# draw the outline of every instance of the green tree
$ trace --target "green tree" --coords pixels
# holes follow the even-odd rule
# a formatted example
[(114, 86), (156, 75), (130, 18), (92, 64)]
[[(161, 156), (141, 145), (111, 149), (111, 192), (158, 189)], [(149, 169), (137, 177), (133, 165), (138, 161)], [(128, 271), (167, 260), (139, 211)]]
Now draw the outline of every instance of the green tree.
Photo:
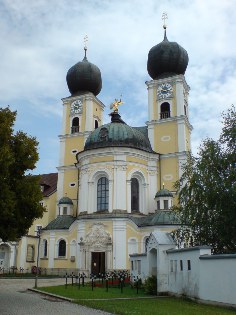
[(10, 240), (14, 240), (26, 234), (29, 228), (32, 224), (35, 218), (42, 217), (44, 209), (39, 203), (42, 198), (42, 194), (40, 190), (39, 180), (39, 176), (35, 176), (28, 174), (29, 171), (34, 169), (39, 157), (37, 150), (38, 143), (34, 137), (28, 136), (20, 130), (14, 134), (14, 124), (16, 117), (16, 112), (13, 112), (8, 108), (0, 108), (0, 216), (0, 238), (5, 241)]
[(223, 128), (219, 140), (208, 139), (204, 140), (199, 150), (198, 157), (189, 154), (187, 161), (183, 168), (183, 174), (179, 181), (175, 184), (179, 194), (179, 206), (175, 207), (181, 219), (182, 227), (174, 233), (174, 237), (179, 244), (196, 245), (209, 245), (213, 247), (213, 252), (217, 253), (232, 252), (236, 252), (236, 113), (234, 105), (223, 116)]

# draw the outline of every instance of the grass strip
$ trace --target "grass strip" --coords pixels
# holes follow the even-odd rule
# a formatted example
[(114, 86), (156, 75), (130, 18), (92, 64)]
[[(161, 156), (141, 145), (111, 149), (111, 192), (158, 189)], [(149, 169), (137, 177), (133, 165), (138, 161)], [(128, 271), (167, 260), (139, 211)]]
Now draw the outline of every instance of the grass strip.
[(236, 314), (236, 311), (215, 306), (199, 304), (194, 302), (182, 299), (169, 297), (167, 298), (160, 298), (148, 300), (143, 299), (141, 300), (125, 300), (97, 301), (96, 300), (90, 301), (82, 300), (77, 302), (78, 304), (120, 315), (181, 315), (229, 315)]

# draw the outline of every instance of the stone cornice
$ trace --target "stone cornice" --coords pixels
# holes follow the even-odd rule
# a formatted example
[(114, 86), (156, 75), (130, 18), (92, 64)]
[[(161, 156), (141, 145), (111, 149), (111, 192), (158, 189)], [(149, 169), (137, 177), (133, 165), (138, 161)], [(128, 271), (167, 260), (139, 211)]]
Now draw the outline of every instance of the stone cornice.
[(191, 131), (193, 130), (193, 126), (190, 123), (187, 117), (188, 116), (182, 115), (181, 116), (177, 116), (171, 117), (164, 119), (155, 120), (147, 121), (146, 124), (148, 126), (152, 126), (169, 122), (175, 122), (177, 121), (179, 123), (183, 122), (186, 123), (186, 124), (190, 130)]
[(151, 88), (157, 87), (157, 85), (168, 82), (169, 83), (179, 82), (183, 82), (183, 84), (186, 90), (189, 91), (190, 89), (190, 88), (187, 83), (184, 75), (174, 75), (176, 76), (172, 76), (165, 78), (154, 80), (146, 81), (145, 84), (147, 85), (148, 89)]

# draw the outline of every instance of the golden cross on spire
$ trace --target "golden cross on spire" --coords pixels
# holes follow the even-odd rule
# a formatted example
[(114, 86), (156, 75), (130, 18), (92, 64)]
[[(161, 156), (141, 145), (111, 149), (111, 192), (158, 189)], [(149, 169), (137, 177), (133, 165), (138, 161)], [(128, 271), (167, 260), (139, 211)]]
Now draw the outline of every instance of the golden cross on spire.
[(89, 36), (85, 35), (84, 40), (84, 46), (85, 56), (86, 58), (87, 45), (88, 41), (88, 37)]
[(84, 40), (84, 49), (87, 50), (88, 37), (89, 36), (85, 35)]
[(166, 26), (166, 21), (168, 18), (168, 16), (166, 12), (163, 12), (162, 17), (163, 22), (164, 20), (163, 28), (166, 29), (167, 25)]

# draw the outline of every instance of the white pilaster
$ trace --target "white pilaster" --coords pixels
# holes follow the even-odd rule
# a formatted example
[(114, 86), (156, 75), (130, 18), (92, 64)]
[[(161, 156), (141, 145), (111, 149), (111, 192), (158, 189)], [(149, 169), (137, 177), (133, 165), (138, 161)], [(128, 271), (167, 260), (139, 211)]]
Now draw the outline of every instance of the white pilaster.
[(113, 180), (109, 180), (109, 204), (108, 208), (109, 207), (108, 211), (111, 213), (113, 210), (113, 182), (114, 182)]
[(186, 145), (186, 134), (185, 129), (186, 127), (184, 119), (182, 120), (183, 119), (179, 120), (178, 121), (178, 152), (186, 151), (187, 150)]
[(152, 125), (148, 124), (148, 136), (151, 146), (154, 151), (155, 148), (155, 142), (154, 129), (154, 125)]
[(49, 247), (49, 255), (48, 264), (48, 268), (53, 268), (54, 266), (55, 250), (55, 232), (50, 232)]
[(150, 82), (148, 82), (146, 83), (148, 87), (147, 90), (148, 88), (148, 119), (149, 121), (154, 120), (154, 87), (153, 82), (152, 80), (150, 85)]
[(93, 122), (93, 104), (92, 97), (90, 96), (85, 96), (86, 115), (85, 130), (86, 131), (92, 131), (94, 129)]
[(77, 238), (77, 244), (76, 249), (77, 247), (76, 256), (76, 267), (79, 269), (83, 268), (83, 261), (84, 257), (83, 256), (83, 252), (81, 252), (81, 249), (79, 244), (82, 237), (84, 240), (85, 234), (85, 224), (84, 222), (80, 222), (78, 223)]
[(127, 267), (126, 264), (126, 254), (127, 250), (126, 237), (126, 222), (123, 220), (115, 220), (117, 221), (113, 221), (113, 268), (116, 269), (124, 269)]
[(183, 81), (179, 79), (179, 80), (176, 81), (176, 100), (177, 112), (177, 116), (180, 116), (185, 114), (184, 111), (184, 102), (183, 85)]
[(156, 207), (156, 203), (154, 199), (157, 191), (157, 172), (151, 171), (150, 171), (148, 175), (149, 177), (149, 203), (148, 212), (155, 212)]
[(22, 237), (21, 242), (20, 258), (20, 266), (18, 267), (25, 268), (26, 257), (27, 249), (27, 239), (24, 235), (24, 237)]
[(126, 182), (127, 184), (127, 212), (130, 213), (131, 213), (131, 180), (127, 180)]
[(64, 102), (63, 107), (63, 112), (62, 127), (62, 135), (66, 134), (66, 120), (67, 122), (66, 118), (66, 114), (67, 110), (68, 102)]
[(125, 183), (126, 181), (126, 167), (124, 166), (116, 166), (114, 170), (114, 209), (125, 210), (126, 210), (126, 187)]
[[(89, 199), (88, 193), (89, 189), (88, 174), (86, 171), (82, 170), (81, 173), (80, 178), (79, 195), (79, 206), (80, 212), (87, 211), (92, 211), (92, 209), (88, 209), (88, 197)], [(91, 195), (90, 198), (92, 197)]]
[(60, 138), (60, 151), (59, 162), (59, 166), (64, 166), (65, 150), (65, 138)]
[(96, 211), (95, 206), (96, 205), (95, 200), (94, 186), (94, 182), (89, 182), (88, 185), (88, 192), (87, 205), (87, 209), (88, 213), (92, 213)]
[(140, 210), (141, 213), (148, 214), (149, 203), (148, 192), (148, 184), (146, 183), (141, 184), (143, 185), (143, 194), (140, 194), (141, 201), (140, 204), (141, 205)]
[[(57, 199), (60, 200), (64, 195), (64, 170), (59, 168), (58, 168), (58, 175), (57, 190)], [(57, 210), (57, 216), (58, 214), (58, 208)]]

